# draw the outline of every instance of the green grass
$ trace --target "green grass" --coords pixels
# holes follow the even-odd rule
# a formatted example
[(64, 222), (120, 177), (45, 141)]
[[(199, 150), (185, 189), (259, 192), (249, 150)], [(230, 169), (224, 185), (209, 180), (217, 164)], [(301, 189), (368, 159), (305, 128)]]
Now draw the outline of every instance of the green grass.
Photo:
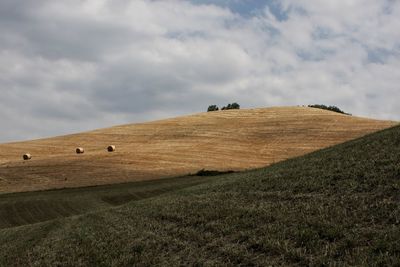
[(130, 201), (139, 200), (156, 196), (169, 192), (192, 186), (212, 180), (211, 178), (197, 177), (179, 177), (165, 179), (100, 186), (32, 192), (7, 194), (0, 195), (0, 229), (36, 223), (58, 218), (62, 218), (121, 205)]
[[(83, 210), (84, 214), (15, 227), (0, 229), (0, 265), (41, 266), (73, 265), (112, 266), (187, 265), (208, 266), (219, 265), (233, 266), (298, 265), (319, 266), (323, 265), (400, 266), (400, 127), (395, 127), (369, 136), (258, 170), (212, 177), (202, 183), (177, 189), (178, 181), (162, 194), (143, 199), (126, 199), (121, 191), (121, 199), (112, 206), (101, 197), (88, 197), (95, 202), (94, 207)], [(17, 202), (28, 195), (14, 194), (5, 197), (4, 203), (8, 203), (13, 196)], [(75, 194), (58, 196), (59, 201), (71, 201), (80, 194)], [(30, 193), (32, 198), (45, 194), (58, 194), (54, 192)], [(112, 194), (118, 200), (121, 187)], [(194, 176), (180, 181), (200, 178)]]

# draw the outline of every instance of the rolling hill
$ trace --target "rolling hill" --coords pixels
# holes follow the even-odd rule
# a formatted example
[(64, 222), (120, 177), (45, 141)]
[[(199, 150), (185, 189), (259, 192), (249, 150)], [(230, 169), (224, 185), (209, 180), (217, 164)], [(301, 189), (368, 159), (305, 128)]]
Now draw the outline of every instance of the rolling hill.
[[(76, 134), (31, 141), (0, 144), (0, 193), (42, 190), (57, 188), (89, 186), (147, 180), (186, 175), (204, 169), (225, 171), (230, 170), (240, 171), (264, 166), (340, 143), (395, 125), (394, 121), (382, 121), (348, 116), (324, 110), (304, 107), (268, 108), (211, 112), (145, 123), (125, 125)], [(32, 153), (32, 160), (22, 161), (23, 153)], [(116, 151), (111, 153), (106, 152), (106, 147), (112, 144), (116, 146)], [(76, 147), (83, 147), (86, 153), (78, 155), (74, 152)]]
[[(164, 179), (122, 185), (115, 185), (37, 192), (6, 194), (0, 196), (0, 211), (7, 212), (1, 214), (0, 245), (0, 266), (342, 266), (400, 266), (400, 127), (398, 126), (345, 143), (255, 170), (210, 177), (198, 177), (194, 176), (172, 180)], [(57, 219), (20, 226), (23, 218), (27, 223), (40, 221), (44, 215), (58, 211)], [(86, 214), (62, 218), (62, 214), (74, 209)], [(132, 199), (124, 199), (128, 192)], [(150, 198), (140, 197), (140, 192)]]

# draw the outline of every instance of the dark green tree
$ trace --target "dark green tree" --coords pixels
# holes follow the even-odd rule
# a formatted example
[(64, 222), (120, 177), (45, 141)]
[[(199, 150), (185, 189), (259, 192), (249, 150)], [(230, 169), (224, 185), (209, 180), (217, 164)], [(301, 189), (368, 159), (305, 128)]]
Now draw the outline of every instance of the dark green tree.
[(308, 107), (317, 108), (331, 111), (343, 114), (350, 115), (352, 115), (343, 111), (339, 108), (336, 106), (328, 106), (321, 104), (315, 104), (313, 105), (308, 105)]
[(231, 104), (231, 109), (240, 109), (240, 105), (237, 103), (235, 102)]
[(216, 111), (220, 110), (219, 109), (218, 106), (214, 105), (210, 105), (207, 110), (207, 112)]
[(224, 106), (221, 110), (237, 109), (240, 109), (240, 105), (238, 103), (234, 102), (235, 103), (231, 103), (226, 106)]

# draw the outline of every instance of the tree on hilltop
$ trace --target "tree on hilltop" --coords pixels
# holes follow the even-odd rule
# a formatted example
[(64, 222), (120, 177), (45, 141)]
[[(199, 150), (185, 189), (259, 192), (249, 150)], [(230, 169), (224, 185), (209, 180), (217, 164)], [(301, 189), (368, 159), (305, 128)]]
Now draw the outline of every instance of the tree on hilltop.
[(237, 109), (240, 109), (240, 105), (238, 103), (234, 102), (235, 103), (228, 104), (228, 105), (223, 107), (221, 110)]
[(207, 112), (216, 111), (220, 110), (219, 109), (217, 105), (210, 105), (207, 110)]
[(345, 112), (341, 110), (341, 109), (336, 106), (328, 106), (321, 104), (315, 104), (313, 105), (308, 105), (308, 107), (315, 108), (317, 108), (331, 111), (347, 115), (352, 115), (350, 114)]

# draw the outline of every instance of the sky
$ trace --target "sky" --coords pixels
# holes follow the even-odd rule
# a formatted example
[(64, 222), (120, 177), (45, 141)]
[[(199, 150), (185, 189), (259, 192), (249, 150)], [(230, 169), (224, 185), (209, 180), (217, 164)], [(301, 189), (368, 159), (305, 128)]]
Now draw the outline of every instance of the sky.
[(66, 134), (121, 124), (148, 121), (205, 111), (210, 104), (222, 106), (236, 101), (244, 108), (317, 104), (335, 105), (353, 115), (383, 119), (400, 120), (400, 45), (400, 0), (263, 0), (190, 0), (184, 1), (130, 0), (34, 0), (0, 0), (0, 126), (0, 143)]

